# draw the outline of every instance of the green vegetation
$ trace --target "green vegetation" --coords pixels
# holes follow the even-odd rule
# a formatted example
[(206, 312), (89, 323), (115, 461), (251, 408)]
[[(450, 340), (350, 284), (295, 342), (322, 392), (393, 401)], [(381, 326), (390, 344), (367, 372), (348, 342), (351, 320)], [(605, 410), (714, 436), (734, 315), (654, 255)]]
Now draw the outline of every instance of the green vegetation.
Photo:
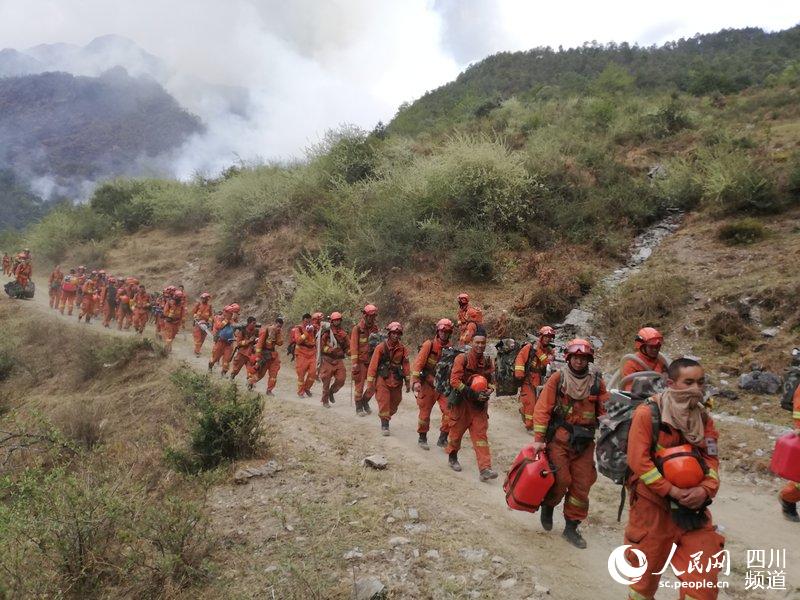
[(754, 243), (760, 241), (766, 237), (767, 231), (763, 224), (755, 218), (745, 218), (728, 223), (719, 228), (718, 235), (719, 239), (729, 245), (745, 245)]

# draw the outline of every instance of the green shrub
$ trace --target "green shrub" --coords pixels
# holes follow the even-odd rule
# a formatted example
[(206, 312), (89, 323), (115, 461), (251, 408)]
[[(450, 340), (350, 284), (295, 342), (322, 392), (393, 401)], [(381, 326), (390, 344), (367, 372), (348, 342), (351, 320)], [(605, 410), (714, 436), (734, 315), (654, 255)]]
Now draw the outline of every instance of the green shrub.
[(720, 152), (709, 155), (703, 162), (703, 200), (705, 204), (721, 214), (734, 214), (738, 212), (766, 213), (775, 211), (781, 207), (781, 201), (775, 189), (774, 181), (748, 156), (738, 151)]
[(666, 163), (665, 168), (666, 172), (664, 176), (657, 176), (654, 181), (655, 194), (664, 206), (687, 210), (695, 207), (700, 201), (703, 195), (703, 188), (699, 176), (695, 171), (692, 165), (683, 159), (676, 159)]
[(231, 384), (223, 386), (212, 383), (208, 375), (200, 375), (187, 368), (182, 368), (173, 375), (172, 380), (181, 392), (187, 402), (194, 406), (198, 411), (188, 450), (169, 450), (167, 456), (179, 470), (194, 473), (214, 468), (225, 462), (254, 456), (261, 447), (263, 433), (262, 422), (263, 407), (258, 394), (247, 394), (241, 397), (237, 385)]
[(113, 338), (105, 339), (98, 343), (88, 343), (80, 345), (78, 351), (80, 355), (78, 372), (82, 381), (87, 381), (98, 375), (103, 369), (112, 366), (116, 368), (122, 367), (129, 363), (140, 351), (151, 352), (156, 349), (151, 340), (147, 338)]
[(371, 141), (366, 132), (353, 125), (343, 125), (339, 129), (326, 131), (323, 141), (309, 149), (309, 156), (323, 172), (327, 181), (334, 187), (343, 184), (350, 184), (363, 180), (372, 176), (376, 165), (376, 154)]
[(26, 238), (34, 253), (52, 262), (60, 261), (67, 249), (82, 243), (103, 240), (116, 235), (116, 230), (113, 220), (104, 214), (93, 211), (88, 205), (74, 206), (65, 205), (58, 208), (49, 213), (39, 222), (30, 227)]
[(466, 229), (458, 233), (455, 239), (456, 247), (450, 254), (448, 266), (451, 271), (468, 281), (485, 282), (492, 280), (495, 276), (495, 254), (497, 237), (485, 230), (475, 229)]
[(719, 228), (717, 235), (719, 239), (729, 245), (748, 245), (760, 241), (766, 237), (767, 231), (761, 222), (753, 218), (745, 218), (725, 224)]
[(10, 377), (15, 365), (15, 362), (13, 354), (9, 349), (2, 348), (0, 351), (0, 383), (6, 380)]

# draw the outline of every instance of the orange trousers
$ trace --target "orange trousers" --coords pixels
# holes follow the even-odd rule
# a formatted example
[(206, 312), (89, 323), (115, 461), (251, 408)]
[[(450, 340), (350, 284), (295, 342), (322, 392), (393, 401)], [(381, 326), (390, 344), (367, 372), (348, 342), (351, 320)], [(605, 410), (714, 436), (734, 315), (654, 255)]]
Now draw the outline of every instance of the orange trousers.
[(194, 349), (195, 354), (199, 354), (206, 338), (208, 334), (203, 329), (196, 325), (195, 325), (193, 329)]
[(65, 308), (66, 308), (68, 312), (67, 314), (71, 316), (73, 313), (73, 309), (76, 297), (76, 292), (74, 291), (70, 292), (62, 291), (60, 302), (59, 306), (60, 312), (63, 316)]
[(559, 427), (553, 440), (547, 444), (548, 457), (555, 468), (555, 482), (545, 498), (543, 503), (554, 508), (566, 497), (564, 504), (564, 515), (566, 519), (582, 521), (587, 517), (589, 505), (589, 492), (597, 477), (594, 460), (594, 453), (595, 443), (591, 443), (580, 454), (573, 450), (568, 441), (569, 433)]
[(223, 374), (227, 373), (230, 363), (234, 348), (232, 343), (227, 343), (223, 340), (220, 339), (213, 345), (211, 358), (209, 362), (209, 366), (212, 366), (221, 360), (222, 370)]
[(476, 457), (479, 471), (491, 467), (491, 454), (487, 435), (488, 431), (488, 406), (477, 407), (471, 400), (462, 400), (459, 404), (449, 409), (449, 427), (448, 444), (445, 450), (447, 454), (460, 450), (462, 438), (465, 432), (469, 431)]
[(230, 371), (233, 378), (240, 372), (243, 367), (246, 367), (247, 378), (249, 382), (251, 372), (250, 361), (250, 355), (242, 353), (240, 349), (234, 357), (231, 363)]
[(335, 394), (344, 385), (346, 377), (346, 371), (343, 359), (338, 359), (331, 360), (323, 357), (319, 372), (319, 377), (322, 383), (323, 388), (322, 393), (322, 400), (326, 401), (329, 392)]
[(535, 405), (537, 399), (535, 386), (531, 383), (529, 378), (526, 378), (521, 385), (519, 391), (519, 398), (521, 405), (522, 415), (524, 419), (524, 425), (527, 430), (533, 430), (533, 417)]
[(788, 482), (781, 491), (780, 494), (780, 498), (784, 501), (790, 503), (795, 503), (800, 502), (800, 483), (796, 482)]
[(364, 363), (357, 363), (359, 368), (357, 372), (351, 376), (354, 388), (354, 397), (360, 399), (363, 395), (369, 365)]
[(430, 422), (433, 407), (438, 404), (442, 414), (440, 432), (447, 432), (449, 429), (449, 424), (447, 402), (447, 398), (443, 395), (437, 392), (433, 386), (426, 381), (421, 381), (421, 387), (416, 399), (418, 408), (418, 433), (427, 433), (430, 428)]
[(279, 356), (277, 351), (271, 353), (270, 361), (259, 368), (253, 366), (248, 368), (248, 383), (253, 385), (268, 375), (266, 387), (267, 391), (271, 392), (274, 388), (277, 382), (277, 376), (281, 366)]
[(165, 321), (163, 327), (162, 331), (163, 339), (167, 347), (171, 349), (171, 346), (173, 341), (177, 335), (180, 329), (180, 321), (171, 322)]
[(148, 321), (149, 315), (147, 309), (137, 309), (139, 308), (133, 310), (132, 323), (134, 328), (137, 332), (142, 333)]
[(375, 392), (378, 408), (378, 415), (381, 420), (390, 420), (392, 416), (396, 413), (402, 400), (402, 384), (394, 386), (389, 386), (385, 378), (377, 376), (376, 381)]
[(81, 305), (79, 316), (79, 320), (85, 317), (88, 324), (91, 318), (94, 313), (94, 299), (92, 295), (84, 295)]
[[(677, 526), (671, 518), (666, 500), (656, 501), (648, 497), (636, 495), (635, 490), (631, 495), (630, 513), (624, 536), (624, 543), (643, 552), (647, 558), (648, 568), (640, 580), (629, 587), (629, 597), (638, 600), (651, 600), (659, 588), (660, 575), (653, 573), (661, 570), (669, 557), (673, 543), (677, 546), (671, 562), (675, 570), (684, 574), (677, 576), (679, 580), (693, 586), (680, 588), (679, 598), (691, 598), (697, 600), (716, 600), (719, 591), (714, 587), (702, 587), (702, 582), (716, 585), (719, 568), (707, 568), (709, 559), (724, 549), (725, 538), (717, 532), (711, 522), (710, 513), (708, 525), (695, 531), (686, 531)], [(697, 569), (689, 570), (689, 564), (692, 560), (691, 554), (701, 552), (702, 573)], [(625, 556), (630, 564), (638, 566), (637, 558), (629, 550)]]
[(295, 359), (295, 369), (297, 377), (297, 393), (301, 394), (307, 391), (310, 391), (316, 378), (316, 358), (313, 353), (309, 356), (303, 356), (300, 352), (296, 350)]

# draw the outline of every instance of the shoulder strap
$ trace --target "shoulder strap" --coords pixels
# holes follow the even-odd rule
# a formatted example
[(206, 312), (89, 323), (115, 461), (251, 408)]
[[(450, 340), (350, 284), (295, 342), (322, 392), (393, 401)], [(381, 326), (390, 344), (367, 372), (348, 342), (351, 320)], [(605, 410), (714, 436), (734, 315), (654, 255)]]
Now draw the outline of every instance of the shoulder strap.
[(652, 368), (643, 361), (638, 355), (634, 354), (625, 354), (622, 359), (622, 364), (620, 368), (624, 367), (624, 365), (627, 361), (631, 360), (635, 362), (640, 366), (646, 370), (652, 370)]
[(658, 445), (658, 440), (661, 424), (660, 410), (656, 402), (651, 399), (647, 399), (645, 402), (649, 408), (651, 415), (652, 437), (651, 448), (654, 453)]

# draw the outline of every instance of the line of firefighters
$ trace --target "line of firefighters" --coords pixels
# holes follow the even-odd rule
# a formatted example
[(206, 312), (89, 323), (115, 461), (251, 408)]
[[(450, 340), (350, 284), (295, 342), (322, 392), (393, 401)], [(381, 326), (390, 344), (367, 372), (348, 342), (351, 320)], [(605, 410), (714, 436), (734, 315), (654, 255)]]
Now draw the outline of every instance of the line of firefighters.
[[(451, 469), (461, 471), (458, 455), (464, 433), (469, 431), (482, 481), (495, 479), (488, 439), (488, 401), (495, 384), (495, 364), (485, 352), (487, 341), (481, 310), (471, 306), (468, 294), (460, 294), (457, 323), (443, 317), (436, 323), (434, 336), (424, 342), (413, 360), (402, 341), (403, 327), (396, 321), (386, 326), (387, 338), (371, 348), (370, 337), (378, 332), (376, 305), (365, 305), (360, 320), (348, 334), (342, 327), (342, 313), (308, 313), (290, 333), (297, 377), (297, 396), (309, 398), (316, 378), (322, 382), (321, 405), (329, 407), (346, 380), (345, 357), (350, 356), (357, 415), (371, 414), (369, 402), (376, 395), (382, 435), (389, 435), (389, 424), (401, 401), (403, 388), (414, 391), (418, 407), (418, 445), (427, 451), (432, 409), (438, 404), (442, 417), (437, 445), (445, 449)], [(634, 385), (636, 373), (661, 373), (666, 377), (667, 389), (634, 410), (627, 441), (629, 517), (624, 536), (630, 564), (638, 564), (637, 552), (643, 552), (650, 565), (662, 565), (669, 559), (689, 588), (682, 589), (682, 598), (715, 599), (719, 564), (710, 564), (704, 569), (688, 568), (699, 551), (706, 557), (718, 556), (725, 542), (714, 526), (708, 509), (719, 488), (718, 433), (704, 403), (705, 372), (699, 362), (685, 357), (669, 362), (660, 352), (664, 336), (647, 326), (635, 336), (635, 353), (623, 357), (620, 375), (626, 389)], [(588, 515), (590, 490), (596, 479), (594, 435), (609, 396), (603, 377), (594, 366), (594, 349), (586, 339), (571, 339), (563, 349), (565, 366), (554, 370), (555, 330), (548, 326), (540, 328), (537, 342), (525, 344), (515, 357), (514, 374), (520, 385), (520, 412), (525, 428), (534, 435), (533, 450), (546, 452), (556, 478), (541, 506), (540, 519), (544, 530), (552, 530), (554, 509), (563, 501), (564, 538), (579, 549), (587, 546), (577, 527)], [(71, 314), (73, 302), (81, 289), (80, 318), (103, 313), (106, 327), (112, 311), (122, 329), (132, 325), (140, 334), (151, 313), (158, 331), (168, 348), (188, 313), (194, 320), (194, 351), (198, 357), (208, 332), (215, 339), (208, 371), (221, 360), (223, 373), (233, 377), (246, 366), (250, 387), (268, 373), (267, 394), (272, 394), (280, 367), (278, 348), (283, 344), (281, 316), (272, 325), (261, 327), (249, 316), (243, 326), (235, 327), (241, 307), (232, 303), (216, 314), (206, 292), (187, 314), (182, 290), (171, 285), (153, 299), (136, 279), (112, 277), (78, 268), (63, 276), (58, 268), (50, 276), (52, 307)], [(450, 397), (438, 391), (433, 379), (443, 351), (450, 347), (456, 324), (459, 329), (458, 342), (467, 349), (455, 357), (449, 377)], [(646, 573), (628, 589), (630, 599), (652, 599), (659, 586), (660, 574)], [(784, 515), (791, 521), (800, 521), (795, 507), (800, 498), (800, 483), (789, 482), (779, 495)], [(118, 304), (129, 298), (131, 318), (112, 310), (109, 298), (114, 288)], [(800, 387), (794, 397), (794, 433), (800, 436)], [(65, 285), (75, 279), (75, 291)]]

